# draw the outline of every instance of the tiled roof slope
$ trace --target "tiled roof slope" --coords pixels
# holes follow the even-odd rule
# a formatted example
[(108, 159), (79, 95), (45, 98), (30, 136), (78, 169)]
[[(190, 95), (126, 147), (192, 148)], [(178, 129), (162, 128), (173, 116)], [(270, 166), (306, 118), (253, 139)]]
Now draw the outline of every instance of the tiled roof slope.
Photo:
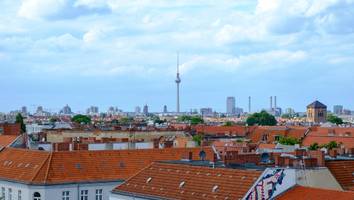
[(325, 163), (327, 167), (331, 172), (336, 179), (341, 185), (344, 188), (342, 189), (354, 191), (354, 160), (340, 160), (334, 161), (336, 160), (332, 161), (326, 161), (326, 163)]
[(139, 196), (152, 197), (160, 199), (223, 199), (240, 199), (244, 196), (261, 174), (261, 171), (243, 170), (236, 169), (214, 168), (179, 164), (161, 163), (155, 162), (116, 188), (113, 192), (120, 194), (132, 194)]
[(309, 146), (314, 143), (322, 144), (326, 144), (330, 142), (331, 141), (335, 141), (338, 143), (342, 143), (344, 147), (349, 148), (354, 148), (354, 128), (324, 128), (314, 127), (304, 139), (302, 143), (305, 146)]
[(244, 126), (212, 126), (202, 125), (198, 125), (193, 128), (195, 129), (197, 133), (201, 133), (215, 135), (219, 134), (224, 135), (230, 135), (245, 136), (246, 134), (249, 130), (249, 128)]
[(320, 102), (316, 100), (317, 101), (315, 101), (307, 106), (307, 108), (327, 108), (327, 106)]
[(333, 199), (342, 200), (353, 200), (354, 198), (354, 192), (332, 190), (324, 189), (313, 188), (300, 186), (295, 186), (289, 190), (274, 199), (279, 200), (335, 200)]
[[(27, 184), (58, 184), (65, 183), (88, 182), (110, 181), (125, 180), (153, 162), (154, 161), (175, 160), (179, 160), (183, 157), (188, 157), (189, 152), (193, 152), (193, 159), (199, 160), (199, 156), (200, 148), (181, 148), (159, 149), (129, 150), (84, 151), (51, 152), (10, 148), (5, 148), (0, 154), (0, 180), (6, 180), (26, 183)], [(206, 160), (210, 160), (214, 157), (211, 148), (203, 148), (207, 156)]]
[(0, 135), (0, 148), (2, 147), (6, 147), (15, 141), (18, 137), (17, 135)]

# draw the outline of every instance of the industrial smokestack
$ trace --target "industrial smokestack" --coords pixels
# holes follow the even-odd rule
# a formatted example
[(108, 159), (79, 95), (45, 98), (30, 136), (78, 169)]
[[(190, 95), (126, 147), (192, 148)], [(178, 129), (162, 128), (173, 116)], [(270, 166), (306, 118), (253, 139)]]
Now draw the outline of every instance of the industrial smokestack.
[(274, 109), (273, 108), (273, 98), (274, 97), (270, 96), (270, 110)]
[(278, 97), (274, 96), (274, 109), (278, 108), (277, 107), (277, 98)]

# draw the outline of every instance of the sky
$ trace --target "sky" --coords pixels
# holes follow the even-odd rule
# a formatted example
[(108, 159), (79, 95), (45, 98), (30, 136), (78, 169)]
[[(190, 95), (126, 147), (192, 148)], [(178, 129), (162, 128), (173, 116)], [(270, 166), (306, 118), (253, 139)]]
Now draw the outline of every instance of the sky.
[(152, 111), (161, 111), (166, 104), (171, 112), (176, 109), (176, 52), (180, 52), (181, 90), (181, 111), (188, 111), (193, 108), (212, 107), (217, 111), (224, 112), (226, 108), (226, 96), (235, 96), (237, 107), (247, 108), (248, 96), (252, 96), (252, 111), (269, 108), (269, 96), (277, 96), (278, 106), (303, 111), (308, 104), (315, 100), (325, 103), (331, 109), (336, 103), (354, 111), (354, 0), (177, 0), (9, 0), (0, 0), (0, 111), (5, 112), (18, 109), (25, 104), (31, 111), (40, 104), (50, 111), (57, 111), (67, 104), (75, 111), (83, 111), (91, 105), (98, 105), (103, 112), (110, 106), (115, 106), (126, 111), (133, 111), (135, 106), (142, 106), (147, 103)]

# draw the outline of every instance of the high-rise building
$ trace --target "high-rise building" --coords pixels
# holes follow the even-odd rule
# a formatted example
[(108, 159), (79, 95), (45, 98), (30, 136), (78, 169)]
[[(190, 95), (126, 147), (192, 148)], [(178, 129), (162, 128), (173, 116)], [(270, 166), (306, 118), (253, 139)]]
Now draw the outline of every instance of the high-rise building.
[(177, 73), (175, 83), (176, 81), (177, 87), (177, 97), (176, 112), (179, 113), (180, 111), (180, 85), (181, 81), (179, 71), (179, 53), (177, 53)]
[(168, 112), (167, 105), (164, 105), (163, 110), (164, 113), (167, 113)]
[(148, 105), (144, 105), (143, 109), (143, 113), (144, 115), (148, 115), (149, 114)]
[(343, 106), (341, 105), (334, 105), (333, 108), (333, 113), (337, 115), (341, 115), (343, 112)]
[(235, 113), (235, 97), (227, 97), (226, 104), (226, 113), (230, 115), (236, 114)]

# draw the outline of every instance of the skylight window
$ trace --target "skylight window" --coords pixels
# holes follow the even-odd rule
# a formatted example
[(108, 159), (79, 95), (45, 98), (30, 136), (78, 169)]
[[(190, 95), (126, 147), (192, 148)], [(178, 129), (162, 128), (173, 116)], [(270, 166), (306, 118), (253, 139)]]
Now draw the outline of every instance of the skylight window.
[(219, 187), (220, 186), (216, 185), (212, 188), (212, 192), (217, 192), (217, 191)]
[(150, 183), (152, 179), (152, 177), (149, 177), (146, 181), (146, 183)]
[(179, 188), (183, 188), (185, 184), (185, 181), (183, 181), (179, 184)]

